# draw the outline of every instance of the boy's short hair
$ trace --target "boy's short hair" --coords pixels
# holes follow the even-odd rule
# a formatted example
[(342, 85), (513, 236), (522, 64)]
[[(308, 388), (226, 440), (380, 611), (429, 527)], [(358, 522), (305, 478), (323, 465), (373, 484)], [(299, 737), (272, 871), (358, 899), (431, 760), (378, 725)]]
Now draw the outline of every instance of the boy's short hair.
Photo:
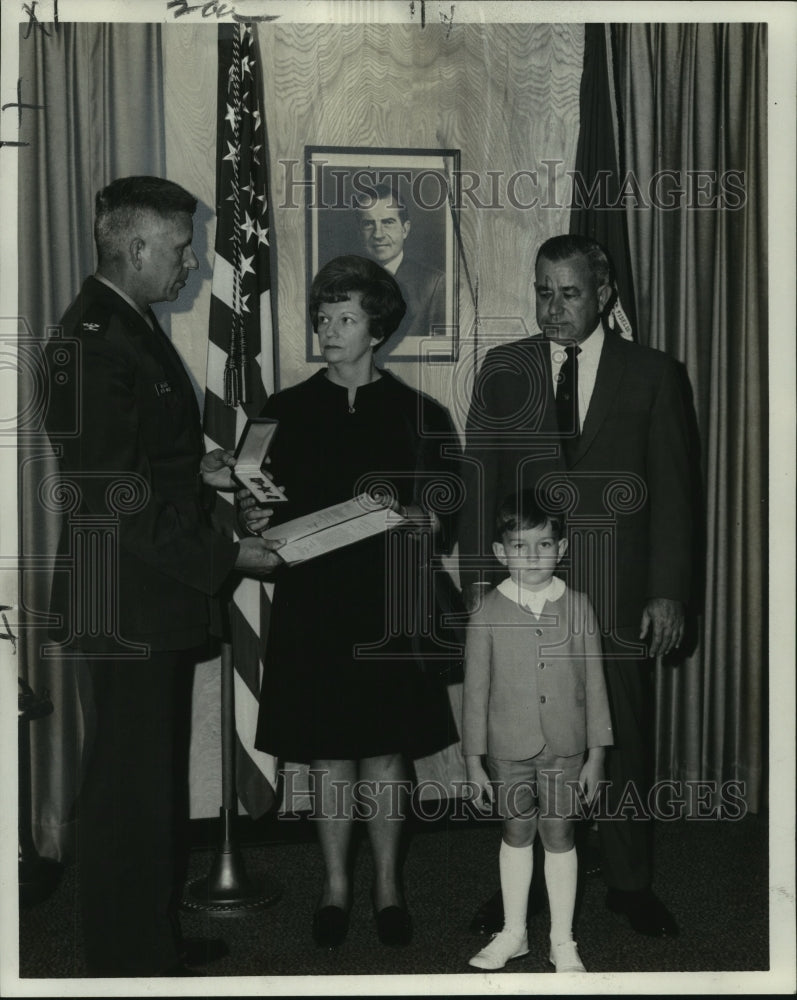
[(500, 504), (496, 515), (494, 541), (501, 542), (505, 533), (539, 527), (549, 523), (559, 541), (564, 537), (565, 526), (564, 515), (560, 512), (550, 512), (542, 508), (533, 490), (525, 490), (509, 496)]

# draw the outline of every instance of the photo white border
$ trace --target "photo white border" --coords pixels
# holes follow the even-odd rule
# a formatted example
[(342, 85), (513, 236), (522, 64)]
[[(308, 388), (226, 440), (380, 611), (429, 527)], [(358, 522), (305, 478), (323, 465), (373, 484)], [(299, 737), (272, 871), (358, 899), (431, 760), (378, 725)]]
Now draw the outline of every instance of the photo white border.
[[(770, 782), (769, 794), (771, 970), (759, 973), (596, 974), (585, 977), (538, 975), (363, 977), (276, 977), (196, 978), (186, 982), (161, 980), (18, 980), (17, 858), (12, 846), (16, 838), (16, 664), (8, 643), (0, 642), (0, 776), (6, 799), (0, 819), (0, 993), (5, 996), (151, 996), (429, 994), (437, 990), (451, 995), (528, 993), (567, 994), (795, 993), (794, 799), (795, 795), (794, 717), (795, 415), (795, 66), (796, 14), (792, 3), (621, 3), (469, 2), (340, 0), (336, 2), (288, 2), (277, 0), (238, 0), (226, 5), (244, 17), (278, 15), (285, 22), (361, 22), (400, 23), (424, 15), (428, 24), (453, 15), (458, 22), (758, 22), (769, 21), (769, 146), (770, 460), (769, 483), (770, 547), (770, 648), (773, 652), (769, 690)], [(17, 315), (16, 159), (8, 148), (0, 150), (0, 324)], [(158, 0), (58, 0), (59, 21), (173, 22), (175, 9)], [(7, 566), (17, 558), (15, 449), (0, 445), (0, 604), (16, 605), (15, 585)], [(0, 106), (17, 100), (18, 23), (28, 20), (24, 2), (5, 0), (2, 5), (2, 69), (0, 79)], [(16, 409), (14, 352), (4, 349), (0, 369), (0, 420)], [(53, 18), (53, 0), (36, 0), (36, 17), (43, 23)], [(0, 138), (10, 140), (14, 111), (0, 116)], [(179, 18), (186, 23), (208, 23), (208, 18), (196, 11)]]

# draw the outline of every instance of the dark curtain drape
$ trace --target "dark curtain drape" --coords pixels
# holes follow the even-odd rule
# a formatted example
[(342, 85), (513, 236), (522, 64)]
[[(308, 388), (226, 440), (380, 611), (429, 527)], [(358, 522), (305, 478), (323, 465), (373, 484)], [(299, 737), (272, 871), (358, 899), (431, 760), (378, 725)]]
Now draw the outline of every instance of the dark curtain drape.
[[(130, 174), (164, 174), (165, 156), (160, 30), (156, 25), (63, 23), (32, 32), (20, 31), (20, 84), (24, 103), (43, 106), (34, 110), (24, 109), (19, 138), (30, 145), (19, 148), (19, 286), (20, 344), (29, 338), (34, 349), (56, 323), (95, 264), (92, 234), (94, 194), (114, 177)], [(81, 776), (82, 749), (91, 729), (91, 705), (79, 672), (63, 670), (60, 662), (41, 656), (41, 645), (45, 642), (50, 576), (47, 564), (55, 549), (59, 528), (57, 516), (45, 507), (38, 495), (39, 482), (56, 467), (45, 435), (30, 433), (20, 436), (19, 490), (21, 574), (20, 588), (23, 620), (19, 670), (38, 694), (46, 687), (54, 704), (54, 713), (30, 724), (34, 840), (41, 855), (59, 859), (71, 853), (70, 814)], [(19, 385), (21, 412), (36, 384), (22, 368)]]
[(608, 37), (607, 26), (602, 24), (586, 24), (583, 71), (580, 87), (580, 126), (576, 157), (569, 232), (594, 238), (610, 252), (615, 269), (615, 279), (621, 305), (631, 327), (631, 339), (637, 339), (635, 302), (625, 210), (620, 199), (620, 186), (615, 105), (613, 99), (613, 86), (607, 52)]
[(657, 776), (714, 783), (740, 782), (747, 807), (756, 812), (764, 802), (766, 644), (767, 296), (767, 24), (694, 24), (621, 24), (613, 26), (623, 174), (632, 173), (640, 197), (625, 203), (641, 342), (672, 354), (686, 365), (693, 392), (700, 435), (705, 534), (699, 553), (703, 573), (696, 592), (698, 617), (693, 655), (680, 665), (660, 667), (657, 684)]

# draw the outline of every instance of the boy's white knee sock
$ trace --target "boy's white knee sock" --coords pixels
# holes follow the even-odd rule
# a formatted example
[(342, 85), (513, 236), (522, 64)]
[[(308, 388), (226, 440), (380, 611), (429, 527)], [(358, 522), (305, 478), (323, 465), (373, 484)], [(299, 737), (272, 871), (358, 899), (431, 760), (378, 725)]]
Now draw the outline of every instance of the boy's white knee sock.
[(527, 923), (528, 895), (531, 882), (533, 863), (533, 847), (511, 847), (502, 838), (499, 854), (499, 870), (504, 912), (504, 928), (520, 934), (525, 932)]
[(572, 927), (577, 885), (577, 857), (575, 847), (564, 853), (545, 852), (545, 880), (548, 894), (551, 919), (551, 942), (555, 944), (572, 939)]

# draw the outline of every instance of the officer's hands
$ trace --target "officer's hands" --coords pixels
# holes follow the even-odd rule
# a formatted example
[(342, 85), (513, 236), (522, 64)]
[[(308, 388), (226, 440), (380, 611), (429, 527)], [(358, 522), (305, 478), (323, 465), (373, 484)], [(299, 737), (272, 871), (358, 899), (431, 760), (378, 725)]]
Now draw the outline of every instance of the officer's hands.
[(240, 572), (252, 576), (267, 576), (283, 563), (283, 560), (276, 550), (284, 545), (284, 540), (267, 540), (257, 537), (242, 539), (239, 543), (239, 550), (235, 566)]
[(219, 448), (205, 454), (200, 463), (200, 473), (203, 480), (207, 485), (217, 489), (228, 490), (234, 488), (234, 482), (231, 475), (231, 470), (235, 464), (235, 459), (233, 453)]
[(641, 622), (640, 640), (649, 637), (648, 656), (665, 655), (678, 646), (683, 639), (685, 623), (684, 607), (681, 602), (664, 598), (651, 598), (643, 610)]

